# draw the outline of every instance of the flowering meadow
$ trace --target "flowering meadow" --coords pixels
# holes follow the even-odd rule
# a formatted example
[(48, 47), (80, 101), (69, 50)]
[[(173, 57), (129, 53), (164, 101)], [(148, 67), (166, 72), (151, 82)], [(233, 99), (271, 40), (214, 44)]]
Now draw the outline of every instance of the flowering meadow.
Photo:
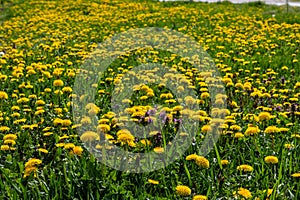
[[(191, 199), (195, 200), (216, 199), (300, 199), (300, 109), (299, 105), (300, 87), (300, 63), (299, 59), (300, 29), (300, 16), (298, 8), (291, 8), (287, 14), (284, 7), (268, 6), (261, 3), (234, 5), (227, 2), (211, 4), (203, 3), (118, 0), (89, 0), (49, 1), (30, 0), (6, 2), (0, 12), (0, 199)], [(98, 44), (119, 33), (129, 30), (147, 27), (158, 27), (183, 33), (196, 40), (211, 57), (221, 76), (216, 78), (212, 72), (200, 73), (183, 58), (170, 52), (150, 48), (138, 49), (120, 56), (110, 65), (94, 87), (96, 91), (95, 102), (87, 104), (84, 108), (86, 115), (78, 119), (73, 116), (75, 106), (74, 99), (81, 101), (86, 97), (77, 95), (73, 88), (76, 76), (88, 77), (89, 71), (82, 70), (81, 66)], [(184, 138), (192, 134), (183, 130), (179, 131), (182, 115), (199, 122), (199, 127), (194, 133), (191, 144), (183, 155), (165, 167), (152, 172), (136, 173), (116, 170), (102, 163), (95, 153), (119, 148), (132, 152), (151, 152), (158, 155), (164, 153), (167, 144), (171, 144), (175, 135)], [(133, 67), (150, 61), (159, 63), (181, 76), (168, 73), (159, 85), (153, 83), (155, 69), (141, 77), (149, 84), (138, 84), (131, 86), (134, 93), (121, 100), (128, 107), (118, 113), (114, 112), (111, 100), (116, 85), (129, 73), (134, 76)], [(148, 133), (142, 131), (140, 139), (123, 126), (129, 122), (143, 126), (163, 124), (162, 129)], [(202, 155), (199, 149), (210, 131), (220, 136), (208, 155)], [(177, 98), (174, 92), (168, 88), (167, 80), (173, 80), (177, 83), (176, 90), (183, 93), (189, 88), (196, 92), (197, 97)], [(209, 89), (209, 84), (214, 84), (218, 78), (225, 89), (225, 93), (212, 98)], [(185, 109), (182, 105), (198, 105), (198, 111)], [(97, 125), (93, 130), (88, 128), (96, 118)], [(93, 147), (93, 153), (87, 148), (86, 143)], [(220, 109), (210, 107), (213, 101)], [(134, 159), (124, 165), (133, 165)], [(217, 116), (222, 116), (223, 120), (218, 120)], [(84, 129), (83, 135), (77, 132)]]

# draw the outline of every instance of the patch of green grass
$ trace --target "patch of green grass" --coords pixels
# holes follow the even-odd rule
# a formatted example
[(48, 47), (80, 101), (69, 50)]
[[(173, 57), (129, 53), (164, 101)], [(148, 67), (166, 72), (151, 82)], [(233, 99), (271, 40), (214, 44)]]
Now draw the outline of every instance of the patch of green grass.
[(266, 5), (265, 2), (261, 1), (258, 1), (254, 2), (249, 2), (248, 5), (251, 6), (257, 6), (255, 7), (265, 6)]
[(7, 20), (12, 16), (12, 12), (10, 8), (14, 3), (13, 1), (0, 1), (0, 23), (3, 23), (3, 21)]

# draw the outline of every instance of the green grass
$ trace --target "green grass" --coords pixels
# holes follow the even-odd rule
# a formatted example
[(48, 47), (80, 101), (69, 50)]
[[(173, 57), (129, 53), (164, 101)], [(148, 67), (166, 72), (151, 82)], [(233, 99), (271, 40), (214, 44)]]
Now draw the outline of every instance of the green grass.
[(3, 21), (8, 20), (13, 14), (10, 8), (13, 5), (18, 4), (22, 2), (23, 2), (23, 0), (19, 1), (21, 0), (6, 0), (2, 1), (0, 1), (0, 23), (3, 23)]

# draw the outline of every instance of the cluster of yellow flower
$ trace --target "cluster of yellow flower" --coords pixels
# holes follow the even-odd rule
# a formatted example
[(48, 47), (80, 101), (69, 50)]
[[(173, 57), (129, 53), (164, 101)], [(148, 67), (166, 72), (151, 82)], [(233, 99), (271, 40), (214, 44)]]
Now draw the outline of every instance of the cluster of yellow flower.
[(32, 158), (28, 160), (25, 164), (24, 177), (30, 176), (29, 175), (33, 172), (34, 172), (34, 176), (36, 176), (36, 172), (38, 168), (37, 167), (42, 164), (42, 161), (40, 159)]
[(196, 155), (197, 154), (190, 154), (192, 155), (188, 155), (186, 158), (186, 160), (194, 160), (197, 165), (203, 168), (209, 168), (210, 164), (209, 166), (209, 162), (205, 157)]
[(15, 150), (15, 147), (13, 147), (16, 143), (17, 135), (15, 134), (6, 134), (5, 136), (4, 134), (3, 141), (3, 145), (1, 145), (1, 150), (5, 151), (6, 150)]

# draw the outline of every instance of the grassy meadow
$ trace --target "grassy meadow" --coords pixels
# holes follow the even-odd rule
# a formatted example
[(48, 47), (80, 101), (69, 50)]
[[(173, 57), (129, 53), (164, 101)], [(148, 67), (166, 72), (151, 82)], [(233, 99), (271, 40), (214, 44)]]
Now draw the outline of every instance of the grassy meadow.
[[(0, 11), (0, 199), (121, 199), (190, 199), (197, 200), (212, 199), (300, 199), (300, 109), (299, 105), (300, 85), (300, 16), (298, 8), (289, 8), (288, 14), (285, 7), (268, 6), (262, 3), (255, 3), (236, 5), (227, 2), (211, 4), (203, 3), (173, 2), (166, 3), (146, 0), (88, 0), (52, 1), (30, 0), (5, 2)], [(96, 86), (95, 102), (86, 106), (87, 116), (75, 120), (72, 113), (75, 98), (84, 99), (73, 91), (76, 76), (89, 73), (79, 69), (98, 44), (113, 36), (127, 30), (145, 27), (156, 27), (175, 30), (194, 38), (210, 56), (221, 75), (219, 79), (225, 88), (226, 95), (219, 95), (214, 99), (210, 97), (208, 86), (215, 78), (209, 72), (204, 76), (180, 57), (169, 52), (148, 48), (129, 52), (119, 57), (107, 69)], [(130, 173), (113, 169), (101, 163), (83, 144), (87, 142), (100, 152), (118, 147), (131, 152), (154, 152), (159, 155), (164, 152), (167, 143), (171, 142), (181, 124), (180, 119), (183, 115), (197, 121), (200, 127), (195, 132), (192, 144), (182, 156), (164, 168), (152, 172)], [(165, 83), (151, 84), (150, 74), (144, 79), (150, 83), (133, 85), (134, 94), (122, 100), (128, 107), (120, 113), (113, 113), (110, 99), (115, 87), (130, 70), (136, 66), (149, 60), (157, 62), (181, 74), (180, 78), (171, 74), (168, 79), (179, 80), (177, 90), (184, 93), (183, 85), (195, 91), (198, 97), (178, 99)], [(126, 121), (145, 126), (158, 123), (159, 119), (163, 121), (163, 129), (144, 134), (150, 137), (138, 138), (123, 126)], [(210, 130), (219, 135), (218, 141), (207, 155), (202, 156), (199, 148)], [(77, 128), (90, 126), (96, 115), (98, 117), (97, 126), (92, 130), (88, 129), (80, 135)], [(180, 105), (196, 105), (200, 108), (195, 111), (185, 109)], [(211, 110), (211, 101), (226, 108)], [(225, 119), (221, 121), (211, 119), (219, 115)], [(191, 133), (179, 132), (180, 137), (186, 137)], [(102, 140), (109, 142), (101, 146)]]

